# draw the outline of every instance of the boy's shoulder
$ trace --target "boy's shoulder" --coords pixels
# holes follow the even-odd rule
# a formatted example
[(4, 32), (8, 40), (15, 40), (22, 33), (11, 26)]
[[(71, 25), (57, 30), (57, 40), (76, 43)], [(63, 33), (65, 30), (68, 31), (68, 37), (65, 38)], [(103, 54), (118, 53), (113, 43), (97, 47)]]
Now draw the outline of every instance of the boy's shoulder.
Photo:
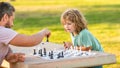
[(79, 33), (82, 34), (89, 34), (90, 33), (89, 30), (85, 29), (84, 29)]

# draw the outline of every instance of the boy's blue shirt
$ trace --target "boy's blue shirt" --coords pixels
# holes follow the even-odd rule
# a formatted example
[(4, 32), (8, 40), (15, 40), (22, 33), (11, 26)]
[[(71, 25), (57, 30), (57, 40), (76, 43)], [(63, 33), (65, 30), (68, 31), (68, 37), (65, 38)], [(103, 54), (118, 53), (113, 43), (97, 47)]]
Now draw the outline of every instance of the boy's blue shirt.
[(97, 51), (103, 51), (103, 49), (101, 45), (97, 39), (86, 29), (83, 29), (77, 36), (73, 36), (71, 33), (72, 42), (74, 46), (81, 46), (90, 47), (91, 45), (92, 49), (92, 50)]

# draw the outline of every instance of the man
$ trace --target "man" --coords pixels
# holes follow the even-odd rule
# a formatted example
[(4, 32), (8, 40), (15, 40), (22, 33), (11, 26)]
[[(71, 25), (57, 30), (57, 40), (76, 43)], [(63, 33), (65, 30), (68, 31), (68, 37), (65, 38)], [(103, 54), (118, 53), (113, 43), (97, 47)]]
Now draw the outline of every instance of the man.
[(26, 47), (34, 46), (40, 43), (43, 39), (43, 38), (48, 36), (49, 38), (50, 34), (50, 31), (46, 29), (44, 29), (37, 33), (30, 36), (24, 35), (25, 34), (20, 34), (15, 31), (11, 29), (9, 29), (13, 26), (13, 22), (15, 14), (14, 15), (15, 10), (13, 6), (10, 4), (6, 2), (0, 2), (0, 67), (1, 65), (3, 60), (5, 59), (10, 63), (15, 63), (19, 61), (23, 61), (25, 60), (24, 55), (25, 54), (19, 53), (12, 53), (11, 49), (9, 48), (9, 44), (17, 46), (21, 46)]

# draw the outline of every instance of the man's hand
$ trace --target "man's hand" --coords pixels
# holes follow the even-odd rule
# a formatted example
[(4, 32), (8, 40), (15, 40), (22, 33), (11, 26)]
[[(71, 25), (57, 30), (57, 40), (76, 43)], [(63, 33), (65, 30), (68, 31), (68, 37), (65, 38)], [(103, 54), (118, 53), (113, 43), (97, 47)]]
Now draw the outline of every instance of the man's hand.
[(50, 37), (51, 33), (47, 28), (40, 31), (47, 37)]
[(7, 61), (11, 63), (22, 62), (25, 60), (25, 54), (21, 53), (12, 53), (8, 54), (8, 55), (6, 59)]

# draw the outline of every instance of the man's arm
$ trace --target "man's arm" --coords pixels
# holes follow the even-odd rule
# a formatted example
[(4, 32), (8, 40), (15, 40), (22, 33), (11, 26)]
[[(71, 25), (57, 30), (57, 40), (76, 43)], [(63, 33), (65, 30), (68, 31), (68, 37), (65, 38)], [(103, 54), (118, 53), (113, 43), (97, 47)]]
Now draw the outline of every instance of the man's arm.
[(23, 34), (19, 34), (14, 37), (10, 42), (10, 44), (17, 46), (22, 46), (27, 47), (36, 45), (40, 43), (43, 39), (45, 37), (50, 35), (50, 31), (46, 29), (44, 29), (38, 33), (34, 34), (35, 35), (28, 36)]

